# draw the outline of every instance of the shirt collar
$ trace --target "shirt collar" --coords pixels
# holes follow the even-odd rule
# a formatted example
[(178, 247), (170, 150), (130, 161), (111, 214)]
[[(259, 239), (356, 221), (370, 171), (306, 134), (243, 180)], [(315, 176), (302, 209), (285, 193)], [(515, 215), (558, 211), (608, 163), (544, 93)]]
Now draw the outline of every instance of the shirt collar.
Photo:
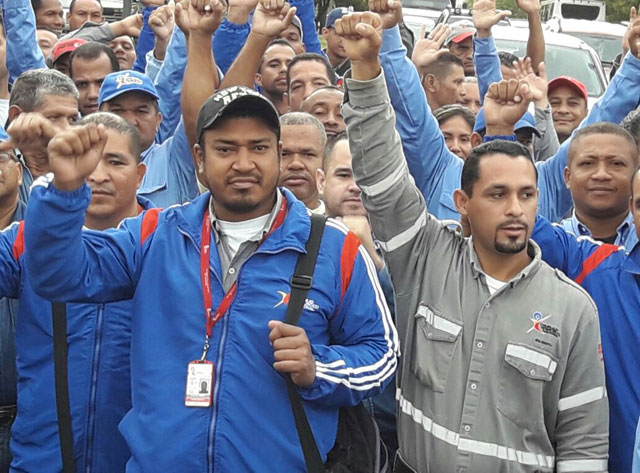
[[(276, 188), (276, 201), (262, 230), (262, 231), (250, 237), (247, 241), (260, 241), (269, 231), (275, 220), (281, 205), (282, 205), (282, 194), (280, 190)], [(210, 198), (209, 205), (209, 209), (210, 219), (214, 235), (218, 244), (221, 233), (219, 222), (219, 220), (216, 216), (212, 198)]]
[[(629, 212), (626, 217), (616, 229), (617, 238), (616, 239), (616, 244), (623, 244), (626, 237), (630, 231), (635, 231), (635, 227), (632, 214)], [(580, 221), (574, 209), (571, 219), (573, 230), (580, 236), (592, 236), (592, 234), (588, 227)]]
[[(528, 255), (532, 257), (532, 261), (516, 275), (507, 282), (513, 287), (518, 281), (533, 275), (539, 266), (541, 261), (541, 251), (537, 243), (530, 239), (528, 243), (527, 250)], [(471, 265), (474, 272), (475, 279), (481, 275), (487, 276), (481, 265), (473, 245), (472, 237), (467, 238), (468, 249), (470, 256)]]

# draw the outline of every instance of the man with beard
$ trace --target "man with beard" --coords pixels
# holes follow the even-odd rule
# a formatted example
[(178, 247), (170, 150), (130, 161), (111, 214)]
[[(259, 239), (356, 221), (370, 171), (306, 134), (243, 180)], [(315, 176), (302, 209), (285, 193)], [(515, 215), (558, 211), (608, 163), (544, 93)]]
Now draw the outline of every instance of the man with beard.
[(514, 141), (513, 124), (521, 117), (530, 100), (523, 99), (527, 84), (513, 80), (492, 84), (485, 100), (488, 142), (475, 148), (463, 164), (460, 186), (453, 195), (460, 214), (468, 219), (471, 237), (466, 239), (429, 214), (424, 199), (407, 169), (379, 57), (383, 31), (379, 15), (366, 12), (343, 17), (336, 25), (352, 64), (352, 78), (347, 80), (348, 99), (344, 109), (356, 181), (393, 281), (396, 298), (396, 319), (403, 348), (403, 362), (397, 380), (399, 453), (394, 471), (512, 471), (603, 472), (607, 470), (608, 434), (608, 406), (604, 385), (604, 368), (599, 352), (599, 323), (594, 303), (576, 284), (541, 261), (541, 249), (529, 238), (537, 215), (537, 169), (527, 148)]
[(341, 110), (341, 106), (344, 96), (343, 91), (336, 86), (325, 86), (315, 90), (303, 101), (301, 111), (312, 115), (318, 119), (323, 125), (328, 137), (336, 136), (346, 131), (346, 125), (343, 118)]
[(255, 78), (256, 85), (260, 87), (260, 91), (272, 102), (281, 115), (288, 111), (288, 105), (284, 100), (284, 95), (287, 89), (286, 74), (289, 62), (295, 56), (295, 52), (292, 47), (286, 40), (276, 39), (271, 42), (261, 59)]

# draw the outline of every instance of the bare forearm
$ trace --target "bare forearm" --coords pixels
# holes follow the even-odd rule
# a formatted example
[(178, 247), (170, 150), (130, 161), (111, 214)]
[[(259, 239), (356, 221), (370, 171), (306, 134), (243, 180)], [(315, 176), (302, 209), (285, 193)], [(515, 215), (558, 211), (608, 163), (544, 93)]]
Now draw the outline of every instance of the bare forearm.
[(164, 61), (169, 41), (169, 38), (165, 39), (162, 39), (156, 36), (154, 48), (153, 53), (154, 57), (160, 61)]
[(242, 49), (224, 77), (221, 88), (233, 86), (245, 86), (253, 89), (255, 82), (255, 76), (258, 70), (259, 63), (269, 43), (273, 38), (251, 32), (248, 37), (246, 42)]
[(538, 67), (540, 63), (545, 61), (545, 47), (544, 36), (539, 14), (539, 11), (528, 14), (529, 32), (529, 37), (527, 45), (527, 56), (531, 58), (533, 70), (537, 73), (539, 72)]
[(218, 87), (218, 76), (213, 55), (211, 49), (211, 37), (207, 35), (201, 35), (191, 32), (188, 41), (188, 53), (181, 99), (181, 103), (185, 129), (190, 145), (195, 144), (195, 126), (199, 110), (208, 97), (214, 93)]

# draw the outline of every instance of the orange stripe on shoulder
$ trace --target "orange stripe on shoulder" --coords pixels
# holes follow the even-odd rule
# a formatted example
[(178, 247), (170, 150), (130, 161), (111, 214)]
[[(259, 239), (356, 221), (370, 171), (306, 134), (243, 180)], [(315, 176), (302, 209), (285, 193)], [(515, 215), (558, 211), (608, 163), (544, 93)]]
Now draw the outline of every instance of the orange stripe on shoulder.
[(356, 257), (358, 252), (358, 248), (360, 244), (360, 240), (358, 238), (353, 232), (349, 231), (346, 236), (342, 248), (340, 265), (341, 267), (341, 300), (342, 300), (349, 286), (352, 276)]
[(604, 244), (597, 248), (583, 263), (582, 271), (575, 279), (575, 283), (581, 284), (585, 278), (612, 254), (618, 251), (619, 249), (618, 245)]
[(17, 235), (12, 247), (13, 253), (15, 260), (18, 260), (24, 252), (25, 247), (24, 240), (24, 220), (19, 223)]
[(157, 226), (158, 220), (158, 216), (161, 209), (157, 208), (153, 208), (146, 211), (143, 217), (141, 228), (141, 245), (144, 245), (145, 242), (151, 235), (155, 230)]

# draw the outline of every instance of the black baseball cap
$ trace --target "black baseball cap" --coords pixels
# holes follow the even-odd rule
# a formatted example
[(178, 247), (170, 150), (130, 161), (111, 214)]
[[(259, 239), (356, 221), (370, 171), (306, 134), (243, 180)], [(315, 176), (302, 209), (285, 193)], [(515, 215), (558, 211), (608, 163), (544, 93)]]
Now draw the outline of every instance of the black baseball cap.
[(248, 112), (248, 115), (261, 119), (278, 131), (279, 136), (280, 125), (279, 116), (277, 111), (271, 102), (265, 97), (259, 93), (249, 88), (241, 86), (235, 86), (219, 90), (207, 100), (200, 110), (196, 124), (196, 142), (200, 142), (204, 131), (212, 127), (216, 121), (232, 111), (242, 110)]

